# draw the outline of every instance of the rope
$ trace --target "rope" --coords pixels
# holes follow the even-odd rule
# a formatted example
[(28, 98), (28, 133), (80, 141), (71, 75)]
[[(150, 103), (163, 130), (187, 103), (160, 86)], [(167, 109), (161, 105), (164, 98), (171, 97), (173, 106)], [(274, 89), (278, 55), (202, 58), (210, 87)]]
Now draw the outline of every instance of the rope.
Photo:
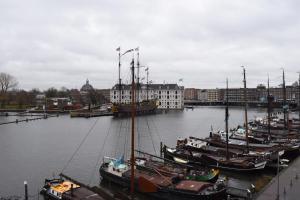
[(128, 124), (127, 121), (128, 123), (127, 119), (125, 123), (125, 129), (124, 127), (125, 131), (123, 132), (126, 132), (122, 135), (124, 135), (124, 146), (123, 153), (124, 151), (124, 155), (127, 159), (126, 154), (126, 149), (127, 143), (126, 145), (127, 140), (126, 137), (127, 139), (128, 126), (127, 128)]
[(95, 164), (90, 177), (89, 180), (88, 185), (90, 185), (92, 180), (93, 176), (94, 175), (97, 168), (97, 166), (100, 160), (102, 155), (103, 155), (103, 151), (108, 137), (110, 132), (111, 126), (112, 128), (112, 123), (110, 123), (110, 126), (105, 137), (102, 145), (100, 149), (99, 153), (97, 157), (97, 162)]
[(137, 118), (137, 141), (138, 139), (137, 144), (138, 150), (140, 150), (140, 133), (139, 128), (140, 130), (139, 122), (139, 118)]
[(63, 168), (61, 172), (62, 174), (63, 172), (67, 167), (73, 159), (76, 154), (79, 150), (87, 138), (94, 128), (100, 118), (98, 118), (94, 123), (87, 133), (84, 137), (82, 141), (80, 142), (79, 146), (78, 146), (73, 154), (66, 164)]
[(152, 117), (149, 119), (151, 119), (154, 126), (155, 131), (158, 136), (160, 140), (160, 142), (163, 142), (161, 135), (160, 135), (157, 127)]
[(121, 133), (122, 128), (123, 120), (121, 120), (119, 131), (118, 135), (117, 140), (115, 151), (114, 156), (116, 157), (117, 152), (119, 145), (119, 144)]
[(146, 117), (146, 121), (149, 133), (152, 143), (153, 148), (156, 156), (157, 155), (158, 155), (155, 148), (154, 142), (151, 131), (148, 120)]

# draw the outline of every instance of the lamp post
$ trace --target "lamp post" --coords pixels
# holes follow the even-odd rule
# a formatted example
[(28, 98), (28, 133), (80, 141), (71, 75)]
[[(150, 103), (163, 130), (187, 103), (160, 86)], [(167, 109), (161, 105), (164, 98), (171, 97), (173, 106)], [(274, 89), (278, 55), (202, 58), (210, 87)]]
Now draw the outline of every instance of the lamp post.
[(121, 48), (119, 47), (115, 50), (119, 52), (118, 54), (118, 58), (119, 62), (118, 63), (118, 82), (119, 98), (119, 102), (120, 104), (122, 99), (121, 96), (122, 89), (121, 80), (121, 57), (126, 54), (133, 51), (135, 49), (130, 49), (126, 51), (122, 54), (121, 53)]

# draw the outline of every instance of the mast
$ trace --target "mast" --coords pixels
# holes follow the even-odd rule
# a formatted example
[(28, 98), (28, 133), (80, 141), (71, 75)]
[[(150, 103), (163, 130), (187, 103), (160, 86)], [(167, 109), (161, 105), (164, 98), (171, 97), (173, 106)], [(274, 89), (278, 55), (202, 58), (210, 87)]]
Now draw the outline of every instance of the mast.
[(228, 145), (228, 124), (229, 114), (228, 107), (229, 107), (228, 103), (229, 105), (228, 100), (228, 79), (226, 79), (226, 102), (225, 117), (225, 123), (226, 139), (226, 159), (229, 160)]
[(248, 120), (247, 109), (248, 105), (247, 100), (247, 93), (246, 78), (246, 71), (244, 67), (245, 66), (242, 66), (243, 70), (243, 74), (244, 78), (243, 83), (244, 81), (244, 102), (245, 106), (244, 104), (245, 109), (244, 107), (245, 111), (245, 125), (246, 141), (247, 149), (247, 153), (249, 153), (249, 148), (248, 133)]
[(286, 130), (288, 126), (287, 122), (288, 124), (287, 113), (287, 106), (286, 93), (285, 78), (285, 73), (283, 68), (283, 104), (284, 120), (284, 127)]
[(140, 85), (140, 70), (139, 55), (139, 48), (134, 49), (137, 51), (137, 88), (136, 86), (137, 91), (136, 100), (137, 98), (136, 102), (139, 103), (139, 99)]
[(299, 121), (300, 119), (300, 72), (298, 72), (299, 76), (298, 85), (298, 103), (299, 117)]
[(120, 47), (116, 49), (119, 53), (118, 56), (119, 61), (118, 66), (118, 74), (119, 88), (118, 86), (119, 92), (119, 103), (121, 103), (121, 89), (122, 91), (121, 86), (121, 79), (120, 75), (121, 65), (121, 51)]
[(146, 75), (146, 79), (147, 83), (146, 88), (146, 99), (148, 102), (148, 98), (149, 84), (149, 79), (148, 81), (149, 75), (149, 68), (148, 67), (144, 70), (147, 72)]
[(134, 168), (135, 164), (134, 149), (135, 143), (134, 145), (135, 139), (135, 133), (134, 135), (135, 127), (135, 89), (135, 82), (134, 77), (135, 79), (134, 68), (134, 59), (133, 57), (131, 64), (132, 79), (131, 90), (131, 160), (130, 158), (131, 164), (131, 186), (130, 188), (132, 200), (134, 197)]
[(268, 134), (270, 137), (271, 133), (270, 131), (271, 129), (270, 121), (271, 119), (271, 99), (270, 94), (269, 79), (269, 75), (268, 78), (268, 85), (267, 92), (268, 110), (267, 108), (268, 116)]

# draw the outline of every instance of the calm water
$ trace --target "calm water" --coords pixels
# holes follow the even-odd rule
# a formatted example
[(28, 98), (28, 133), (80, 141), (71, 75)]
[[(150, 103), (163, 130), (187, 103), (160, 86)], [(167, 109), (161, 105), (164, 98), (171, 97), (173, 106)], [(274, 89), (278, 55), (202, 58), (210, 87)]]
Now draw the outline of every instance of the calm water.
[[(50, 178), (59, 174), (64, 167), (68, 162), (85, 136), (88, 134), (88, 136), (63, 172), (68, 175), (81, 181), (87, 184), (98, 185), (100, 181), (98, 169), (102, 161), (103, 156), (121, 156), (125, 151), (125, 156), (129, 157), (130, 133), (130, 119), (116, 119), (112, 117), (105, 117), (85, 119), (86, 118), (71, 118), (67, 115), (57, 117), (49, 118), (45, 120), (40, 120), (0, 126), (0, 196), (18, 195), (22, 196), (24, 192), (23, 181), (28, 181), (29, 193), (32, 195), (36, 194), (43, 184), (44, 178)], [(178, 137), (187, 137), (192, 135), (199, 137), (206, 137), (212, 126), (214, 130), (223, 129), (224, 125), (224, 108), (218, 107), (197, 107), (192, 110), (176, 111), (169, 112), (165, 114), (138, 117), (136, 120), (137, 127), (136, 146), (143, 151), (159, 154), (159, 142), (161, 141), (170, 146), (174, 146)], [(234, 174), (229, 174), (231, 184), (243, 187), (248, 187), (250, 183), (255, 183), (259, 182), (261, 175), (247, 176), (242, 176)], [(242, 108), (232, 108), (230, 111), (230, 127), (234, 127), (244, 122), (244, 114)], [(257, 116), (261, 116), (265, 115), (265, 110), (255, 109), (249, 109), (249, 119)], [(0, 122), (16, 120), (16, 117), (0, 117)]]

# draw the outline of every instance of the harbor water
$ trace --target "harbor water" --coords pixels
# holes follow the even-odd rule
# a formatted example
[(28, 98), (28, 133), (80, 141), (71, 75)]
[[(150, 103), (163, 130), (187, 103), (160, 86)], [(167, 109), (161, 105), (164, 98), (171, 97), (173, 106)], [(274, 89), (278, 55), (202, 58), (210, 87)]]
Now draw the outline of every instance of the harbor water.
[[(61, 115), (58, 117), (53, 117), (46, 119), (4, 125), (0, 125), (0, 196), (9, 196), (13, 195), (24, 196), (24, 189), (23, 182), (27, 181), (30, 195), (33, 199), (42, 186), (45, 178), (50, 178), (55, 177), (62, 172), (84, 183), (91, 185), (99, 185), (101, 181), (98, 170), (102, 161), (104, 156), (117, 157), (124, 155), (127, 159), (129, 156), (131, 125), (130, 118), (115, 118), (109, 116), (94, 118), (72, 118), (68, 115)], [(169, 146), (175, 146), (177, 138), (193, 136), (198, 137), (204, 137), (208, 136), (211, 129), (216, 130), (223, 130), (225, 125), (224, 121), (225, 113), (223, 107), (196, 107), (193, 109), (185, 109), (181, 111), (171, 111), (161, 114), (145, 116), (140, 116), (136, 118), (136, 149), (154, 154), (159, 155), (160, 141)], [(246, 188), (253, 184), (258, 188), (262, 187), (272, 178), (272, 174), (264, 173), (260, 173), (249, 176), (233, 173), (223, 173), (223, 176), (227, 176), (230, 184), (237, 187)], [(244, 115), (243, 108), (231, 108), (230, 113), (229, 124), (231, 128), (244, 123)], [(249, 119), (266, 115), (266, 109), (249, 109)], [(0, 122), (12, 121), (31, 117), (0, 116)]]

